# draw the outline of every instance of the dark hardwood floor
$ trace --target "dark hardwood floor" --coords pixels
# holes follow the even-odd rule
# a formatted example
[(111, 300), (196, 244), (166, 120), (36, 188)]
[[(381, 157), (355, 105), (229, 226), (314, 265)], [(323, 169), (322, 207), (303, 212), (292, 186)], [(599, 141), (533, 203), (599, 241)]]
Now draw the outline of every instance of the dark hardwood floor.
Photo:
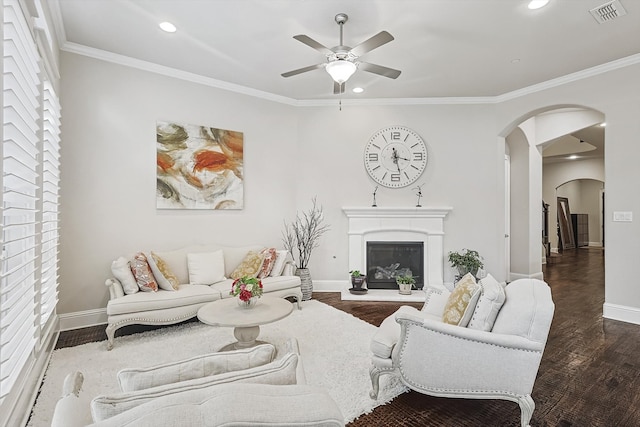
[[(604, 299), (604, 257), (601, 249), (581, 248), (564, 252), (554, 264), (543, 267), (545, 279), (551, 287), (556, 309), (548, 341), (532, 396), (536, 406), (530, 426), (586, 427), (596, 426), (611, 427), (640, 427), (640, 326), (601, 318)], [(394, 426), (519, 426), (520, 410), (514, 402), (491, 400), (451, 399), (430, 397), (413, 391), (404, 394), (351, 423), (350, 427)], [(341, 301), (338, 293), (313, 293), (314, 298), (349, 313), (377, 326), (400, 306), (396, 303), (381, 303)], [(60, 333), (58, 347), (78, 345), (86, 342), (106, 339), (103, 326)], [(140, 326), (122, 329), (118, 335), (139, 332)]]

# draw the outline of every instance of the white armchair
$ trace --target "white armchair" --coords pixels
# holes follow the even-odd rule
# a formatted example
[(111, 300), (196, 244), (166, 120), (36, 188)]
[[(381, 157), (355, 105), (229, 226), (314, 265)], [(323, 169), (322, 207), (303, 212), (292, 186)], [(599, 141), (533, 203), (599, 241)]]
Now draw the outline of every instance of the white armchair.
[(421, 311), (405, 305), (382, 323), (371, 344), (373, 354), (370, 372), (373, 387), (371, 398), (377, 398), (380, 375), (389, 373), (399, 375), (402, 382), (415, 391), (434, 396), (460, 398), (487, 399), (502, 399), (517, 402), (521, 409), (521, 427), (528, 426), (535, 407), (531, 394), (547, 339), (554, 311), (554, 306), (548, 285), (543, 281), (532, 279), (518, 279), (505, 287), (506, 299), (498, 314), (491, 332), (447, 324), (441, 321), (443, 312), (449, 293), (446, 289), (428, 289), (426, 302)]

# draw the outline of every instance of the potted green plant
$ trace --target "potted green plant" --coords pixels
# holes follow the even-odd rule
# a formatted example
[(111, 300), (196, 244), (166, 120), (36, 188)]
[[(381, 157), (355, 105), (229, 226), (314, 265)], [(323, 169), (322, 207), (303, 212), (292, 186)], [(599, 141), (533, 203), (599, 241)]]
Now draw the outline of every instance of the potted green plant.
[(399, 293), (403, 295), (410, 295), (415, 284), (416, 280), (412, 275), (399, 275), (395, 278), (397, 284), (399, 288)]
[(464, 248), (461, 252), (456, 252), (452, 251), (448, 253), (448, 260), (452, 267), (457, 268), (459, 275), (462, 276), (470, 272), (474, 277), (477, 275), (478, 269), (482, 268), (484, 265), (482, 261), (483, 259), (477, 251)]
[(358, 270), (353, 270), (349, 271), (351, 278), (352, 287), (356, 289), (361, 289), (366, 280), (366, 275), (360, 274), (362, 273)]

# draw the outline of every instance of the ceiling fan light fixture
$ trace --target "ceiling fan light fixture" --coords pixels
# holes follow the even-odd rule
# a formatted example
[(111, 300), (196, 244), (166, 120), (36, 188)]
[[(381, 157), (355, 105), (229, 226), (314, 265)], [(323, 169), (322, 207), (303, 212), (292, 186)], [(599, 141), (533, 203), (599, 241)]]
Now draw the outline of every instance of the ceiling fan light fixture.
[(547, 5), (549, 1), (550, 0), (531, 0), (528, 5), (528, 8), (532, 10), (538, 9), (543, 7)]
[(355, 72), (357, 68), (354, 63), (346, 60), (337, 60), (327, 64), (326, 69), (328, 73), (337, 84), (342, 84), (348, 80)]

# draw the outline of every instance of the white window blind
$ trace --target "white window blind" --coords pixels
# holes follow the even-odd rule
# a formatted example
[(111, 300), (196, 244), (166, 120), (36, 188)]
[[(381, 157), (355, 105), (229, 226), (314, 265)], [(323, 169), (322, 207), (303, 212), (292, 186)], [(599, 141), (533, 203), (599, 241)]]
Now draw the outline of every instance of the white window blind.
[(38, 327), (36, 319), (39, 286), (39, 242), (37, 217), (41, 204), (38, 198), (40, 184), (41, 117), (41, 91), (39, 56), (27, 22), (17, 0), (4, 0), (3, 5), (3, 89), (2, 200), (2, 251), (0, 281), (0, 404), (16, 384), (24, 367), (29, 361), (36, 343)]
[(50, 82), (45, 81), (43, 85), (42, 142), (42, 178), (41, 195), (42, 205), (41, 248), (41, 277), (40, 326), (44, 326), (54, 312), (57, 302), (59, 227), (59, 195), (60, 107), (58, 99)]

